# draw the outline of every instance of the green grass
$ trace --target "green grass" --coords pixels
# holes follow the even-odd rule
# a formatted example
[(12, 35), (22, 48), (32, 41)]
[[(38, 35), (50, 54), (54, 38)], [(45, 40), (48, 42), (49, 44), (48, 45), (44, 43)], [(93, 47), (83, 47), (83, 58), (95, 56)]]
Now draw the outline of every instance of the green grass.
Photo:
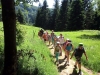
[[(38, 34), (39, 28), (30, 26), (23, 26), (23, 28), (25, 31), (26, 32), (25, 35), (24, 41), (21, 46), (17, 47), (20, 49), (27, 50), (25, 49), (30, 50), (34, 50), (34, 55), (36, 59), (34, 63), (32, 64), (35, 64), (34, 70), (38, 69), (36, 70), (38, 70), (38, 74), (36, 75), (58, 75), (57, 69), (56, 68), (54, 64), (51, 60), (52, 60), (50, 57), (50, 51), (49, 50), (43, 41), (39, 39), (41, 38), (38, 37)], [(29, 64), (30, 66), (30, 68), (33, 68), (31, 66), (33, 66)]]
[[(28, 71), (29, 73), (29, 71), (34, 72), (38, 71), (38, 74), (36, 75), (58, 75), (57, 72), (56, 66), (55, 66), (51, 60), (53, 59), (51, 58), (50, 57), (50, 52), (49, 50), (42, 40), (39, 39), (38, 35), (37, 35), (40, 28), (29, 26), (25, 26), (23, 25), (21, 26), (23, 30), (25, 33), (24, 39), (23, 43), (19, 46), (17, 46), (18, 51), (19, 50), (21, 49), (25, 51), (26, 50), (30, 50), (34, 51), (33, 55), (34, 55), (36, 59), (35, 61), (32, 57), (28, 62), (28, 56), (24, 56), (22, 60), (22, 58), (19, 59), (20, 65), (20, 71), (18, 72), (23, 72), (23, 73)], [(86, 67), (93, 70), (93, 72), (97, 72), (100, 71), (100, 61), (99, 63), (100, 55), (100, 51), (99, 53), (100, 45), (100, 31), (94, 30), (83, 30), (79, 31), (65, 32), (55, 32), (57, 36), (58, 35), (61, 33), (64, 35), (65, 39), (67, 38), (71, 39), (74, 46), (74, 48), (76, 48), (80, 42), (84, 43), (84, 47), (86, 51), (88, 57), (88, 61), (86, 61), (85, 57), (83, 54), (82, 60), (82, 64)], [(3, 39), (4, 41), (2, 28), (2, 24), (0, 21), (0, 50), (3, 50), (3, 44), (4, 46)], [(96, 74), (97, 73), (93, 74), (96, 75)]]
[[(31, 58), (28, 60), (29, 56), (24, 54), (24, 56), (20, 56), (18, 62), (18, 75), (24, 75), (26, 73), (30, 74), (29, 73), (36, 75), (58, 75), (58, 72), (56, 66), (52, 61), (53, 58), (49, 55), (51, 55), (49, 50), (45, 44), (38, 36), (39, 35), (37, 35), (40, 28), (35, 27), (31, 26), (27, 26), (21, 25), (22, 28), (25, 34), (24, 35), (24, 40), (22, 44), (18, 46), (17, 45), (17, 50), (23, 50), (24, 52), (28, 51), (32, 51), (33, 54), (31, 55), (35, 56), (35, 60), (33, 57), (29, 57)], [(3, 46), (2, 48), (4, 42), (3, 41), (3, 37), (2, 38), (3, 35), (3, 31), (0, 31), (0, 36), (1, 34), (2, 39), (0, 38), (0, 41), (2, 40), (2, 45), (1, 47), (3, 50)], [(0, 28), (2, 27), (2, 23), (0, 23)], [(0, 44), (1, 46), (1, 42)], [(2, 65), (1, 63), (0, 65)]]
[(67, 32), (56, 32), (56, 35), (59, 35), (61, 33), (64, 35), (65, 39), (67, 38), (71, 39), (75, 49), (78, 45), (78, 43), (82, 42), (84, 45), (84, 47), (86, 51), (88, 57), (88, 61), (86, 60), (84, 55), (83, 54), (82, 60), (82, 64), (88, 68), (91, 69), (96, 72), (100, 72), (100, 60), (99, 62), (100, 58), (100, 51), (99, 53), (100, 49), (99, 51), (100, 47), (100, 31), (94, 30), (83, 30), (79, 31)]
[(1, 22), (0, 23), (0, 52), (3, 48), (4, 42), (3, 44), (4, 40), (3, 42), (4, 38), (3, 39), (4, 36), (3, 32), (2, 29), (3, 31), (3, 26)]

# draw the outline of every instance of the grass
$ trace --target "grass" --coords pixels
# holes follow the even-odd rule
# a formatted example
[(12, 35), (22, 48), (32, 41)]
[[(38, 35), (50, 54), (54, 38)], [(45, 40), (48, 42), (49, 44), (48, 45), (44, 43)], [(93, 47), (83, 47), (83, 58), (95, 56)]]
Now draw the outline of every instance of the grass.
[(84, 47), (86, 51), (88, 58), (88, 62), (85, 58), (85, 56), (82, 57), (82, 64), (86, 67), (90, 69), (91, 69), (96, 72), (100, 72), (100, 64), (99, 66), (100, 62), (99, 63), (100, 55), (100, 51), (99, 53), (100, 45), (100, 31), (96, 30), (82, 30), (80, 31), (66, 32), (56, 32), (56, 35), (60, 35), (58, 34), (62, 33), (66, 40), (66, 38), (67, 38), (71, 39), (75, 49), (78, 45), (78, 43), (82, 42), (84, 45)]
[[(36, 67), (34, 67), (34, 72), (36, 75), (35, 71), (36, 73), (38, 71), (37, 75), (58, 75), (57, 69), (56, 68), (54, 64), (51, 60), (52, 60), (50, 57), (50, 51), (49, 50), (42, 40), (40, 40), (40, 39), (37, 34), (38, 34), (39, 28), (30, 26), (24, 26), (22, 27), (26, 29), (23, 30), (27, 30), (26, 31), (25, 35), (26, 34), (24, 39), (25, 39), (21, 46), (19, 46), (19, 49), (27, 50), (25, 49), (29, 50), (33, 50), (34, 51), (34, 55), (36, 59), (34, 63), (36, 65), (32, 65)], [(33, 66), (29, 64), (30, 66), (30, 68), (33, 68), (31, 66)]]
[[(31, 75), (29, 74), (38, 75), (58, 75), (58, 71), (57, 71), (56, 67), (52, 61), (53, 57), (52, 59), (50, 55), (51, 55), (49, 50), (43, 41), (41, 40), (40, 39), (37, 34), (38, 34), (38, 32), (40, 28), (30, 26), (26, 26), (22, 25), (21, 26), (25, 34), (24, 35), (24, 40), (22, 44), (18, 46), (17, 45), (17, 49), (18, 51), (22, 50), (22, 54), (19, 56), (18, 63), (18, 75), (24, 75), (26, 74)], [(3, 43), (4, 43), (3, 40), (3, 31), (0, 31), (0, 36), (1, 34), (2, 39), (0, 38), (0, 41), (3, 41), (2, 42), (2, 43), (0, 42), (0, 45), (1, 45), (0, 48), (2, 48), (3, 51)], [(0, 28), (2, 28), (2, 24), (0, 21)], [(29, 52), (30, 52), (31, 50), (32, 56), (30, 56), (31, 54), (27, 53)], [(2, 69), (2, 67), (0, 70), (0, 74)], [(0, 62), (4, 62), (2, 61), (4, 60), (0, 61)], [(4, 65), (2, 64), (4, 63), (0, 64), (0, 65)]]
[[(28, 57), (27, 55), (22, 58), (21, 56), (19, 59), (19, 68), (21, 68), (17, 71), (22, 75), (23, 75), (24, 72), (31, 72), (32, 74), (37, 73), (34, 75), (58, 75), (57, 70), (55, 66), (52, 61), (52, 58), (50, 56), (50, 52), (49, 50), (42, 40), (39, 39), (38, 35), (37, 35), (40, 28), (29, 26), (22, 26), (24, 25), (21, 26), (24, 32), (25, 32), (24, 39), (23, 43), (19, 46), (17, 46), (18, 51), (19, 50), (23, 49), (21, 50), (28, 51), (32, 51), (34, 56), (35, 56), (36, 60), (34, 58), (30, 58), (28, 61)], [(93, 72), (100, 72), (100, 61), (99, 63), (100, 55), (100, 51), (99, 53), (100, 45), (100, 31), (94, 30), (83, 30), (79, 31), (65, 32), (55, 32), (57, 36), (58, 35), (61, 33), (62, 33), (66, 40), (66, 38), (67, 38), (71, 39), (74, 46), (74, 48), (76, 48), (80, 42), (84, 43), (84, 47), (86, 51), (88, 57), (88, 61), (87, 62), (84, 55), (82, 58), (82, 64), (86, 67), (93, 70)], [(0, 21), (0, 50), (3, 50), (3, 44), (4, 46), (3, 39), (4, 41), (3, 37), (2, 24)], [(93, 75), (97, 75), (96, 73)], [(1, 64), (1, 60), (0, 62)]]

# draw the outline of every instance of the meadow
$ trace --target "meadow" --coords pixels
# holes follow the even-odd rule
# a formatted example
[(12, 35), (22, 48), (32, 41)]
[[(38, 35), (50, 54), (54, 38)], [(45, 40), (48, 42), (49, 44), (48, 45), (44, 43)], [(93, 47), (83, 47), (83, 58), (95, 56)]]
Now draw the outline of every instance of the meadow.
[(86, 67), (90, 69), (94, 72), (100, 72), (100, 64), (99, 66), (100, 62), (99, 59), (100, 61), (100, 31), (96, 30), (82, 30), (78, 31), (66, 32), (56, 32), (56, 35), (60, 35), (58, 34), (62, 33), (66, 40), (66, 38), (72, 39), (71, 40), (74, 47), (75, 48), (77, 48), (79, 43), (83, 43), (84, 45), (84, 47), (88, 57), (88, 62), (86, 59), (84, 55), (83, 54), (82, 60), (82, 64)]
[[(17, 70), (18, 68), (17, 72), (18, 71), (17, 75), (33, 75), (31, 74), (36, 75), (58, 75), (58, 71), (55, 64), (53, 62), (53, 57), (51, 57), (50, 51), (47, 47), (47, 46), (38, 36), (38, 32), (39, 28), (31, 26), (27, 26), (21, 25), (22, 30), (23, 28), (24, 34), (24, 39), (22, 43), (21, 44), (17, 46), (17, 50), (20, 56), (19, 55), (18, 62), (18, 66)], [(3, 51), (3, 47), (4, 49), (3, 44), (4, 44), (3, 39), (4, 41), (3, 36), (3, 32), (4, 31), (0, 30), (0, 53), (4, 52)], [(1, 57), (1, 53), (0, 55), (0, 75), (1, 75), (1, 73), (3, 66), (3, 58)], [(2, 29), (2, 23), (0, 23), (0, 29)]]
[[(52, 61), (53, 61), (53, 57), (51, 55), (49, 50), (46, 45), (38, 36), (38, 32), (40, 28), (35, 27), (31, 26), (28, 26), (22, 25), (21, 24), (20, 29), (21, 27), (24, 33), (24, 37), (23, 42), (19, 45), (17, 47), (17, 51), (20, 52), (21, 50), (21, 55), (19, 56), (18, 63), (18, 75), (24, 75), (26, 73), (30, 74), (34, 74), (35, 72), (35, 75), (58, 75), (58, 71), (56, 67)], [(94, 71), (92, 72), (100, 72), (100, 60), (99, 62), (100, 56), (99, 57), (100, 53), (99, 51), (100, 47), (100, 31), (96, 30), (83, 30), (79, 31), (73, 31), (67, 32), (69, 31), (63, 32), (55, 32), (55, 34), (59, 36), (60, 33), (62, 33), (66, 40), (66, 38), (67, 38), (71, 39), (75, 49), (78, 45), (78, 43), (82, 42), (84, 45), (84, 47), (86, 51), (88, 58), (88, 62), (85, 58), (85, 56), (82, 57), (82, 64), (86, 67), (92, 70)], [(0, 22), (0, 73), (1, 73), (3, 66), (3, 59), (1, 55), (3, 54), (4, 43), (3, 39), (4, 41), (3, 35), (4, 37), (3, 33), (2, 22)], [(50, 34), (50, 31), (49, 32)]]

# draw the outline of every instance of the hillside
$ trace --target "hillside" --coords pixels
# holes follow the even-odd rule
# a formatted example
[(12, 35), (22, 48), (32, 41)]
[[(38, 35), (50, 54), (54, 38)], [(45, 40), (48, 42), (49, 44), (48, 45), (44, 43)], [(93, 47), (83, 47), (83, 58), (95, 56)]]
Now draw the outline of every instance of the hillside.
[[(31, 24), (32, 26), (35, 22), (36, 17), (37, 13), (37, 11), (39, 7), (33, 5), (29, 5), (29, 4), (24, 5), (20, 3), (18, 6), (15, 6), (16, 13), (18, 13), (18, 10), (21, 10), (21, 12), (23, 15), (25, 19), (26, 23), (27, 24)], [(51, 12), (52, 14), (52, 9), (50, 8), (49, 8)]]
[[(58, 75), (56, 66), (54, 65), (52, 56), (51, 57), (50, 51), (47, 47), (45, 43), (39, 38), (37, 34), (40, 28), (35, 27), (31, 26), (28, 26), (20, 25), (20, 28), (23, 30), (24, 34), (24, 39), (20, 46), (19, 44), (17, 47), (18, 52), (22, 51), (21, 52), (21, 54), (18, 61), (19, 62), (18, 65), (19, 65), (18, 68), (18, 75), (20, 75), (21, 72), (21, 75), (25, 74), (23, 73), (27, 73), (31, 72), (29, 73), (37, 72), (37, 74), (43, 75), (47, 75), (49, 72), (49, 75)], [(55, 32), (56, 35), (60, 35), (58, 34), (62, 33), (66, 40), (66, 38), (67, 38), (71, 39), (75, 49), (78, 45), (78, 43), (82, 42), (84, 45), (84, 47), (88, 56), (88, 60), (87, 62), (85, 58), (83, 55), (82, 60), (82, 64), (87, 68), (92, 70), (94, 74), (95, 75), (97, 75), (97, 72), (100, 72), (100, 64), (99, 66), (100, 62), (98, 60), (100, 59), (99, 55), (100, 55), (99, 51), (100, 47), (100, 31), (96, 30), (83, 30), (79, 31), (67, 32)], [(2, 24), (0, 21), (0, 42), (1, 40), (0, 45), (0, 55), (4, 56), (3, 55), (4, 43), (3, 39), (4, 41), (3, 35)], [(0, 71), (2, 70), (3, 66), (3, 59), (4, 58), (0, 57)], [(32, 57), (30, 57), (29, 58), (30, 54), (32, 54)], [(30, 51), (31, 53), (29, 53)], [(29, 54), (27, 54), (28, 52)], [(49, 32), (50, 34), (50, 31)]]
[(39, 7), (28, 5), (28, 4), (24, 6), (23, 4), (19, 4), (18, 6), (15, 6), (16, 12), (17, 14), (18, 10), (22, 10), (21, 11), (23, 14), (25, 18), (26, 22), (26, 23), (33, 24), (35, 21), (36, 16), (38, 8)]
[[(29, 26), (22, 25), (21, 24), (20, 29), (21, 27), (24, 33), (24, 39), (22, 43), (20, 44), (22, 45), (18, 45), (17, 48), (18, 61), (17, 65), (18, 63), (17, 67), (18, 65), (17, 70), (18, 68), (17, 73), (18, 71), (17, 75), (26, 75), (26, 74), (30, 75), (34, 74), (32, 75), (58, 75), (57, 69), (56, 68), (53, 62), (52, 63), (52, 58), (49, 50), (42, 40), (41, 41), (37, 34), (39, 29), (40, 29), (40, 28)], [(3, 54), (4, 45), (4, 41), (2, 28), (2, 24), (0, 21), (0, 75), (1, 75), (1, 72), (3, 68), (4, 52)]]

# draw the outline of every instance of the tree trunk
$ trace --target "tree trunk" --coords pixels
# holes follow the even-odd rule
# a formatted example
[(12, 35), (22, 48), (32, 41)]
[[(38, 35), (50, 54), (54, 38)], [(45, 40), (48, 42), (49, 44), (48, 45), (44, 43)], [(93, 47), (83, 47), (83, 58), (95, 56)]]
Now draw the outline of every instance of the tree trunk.
[(18, 75), (16, 74), (17, 72), (16, 73), (17, 61), (16, 57), (17, 59), (16, 55), (17, 57), (16, 53), (17, 55), (16, 42), (16, 17), (15, 13), (14, 0), (1, 0), (2, 8), (2, 16), (4, 31), (4, 58), (5, 56), (4, 61), (4, 67), (2, 75)]

